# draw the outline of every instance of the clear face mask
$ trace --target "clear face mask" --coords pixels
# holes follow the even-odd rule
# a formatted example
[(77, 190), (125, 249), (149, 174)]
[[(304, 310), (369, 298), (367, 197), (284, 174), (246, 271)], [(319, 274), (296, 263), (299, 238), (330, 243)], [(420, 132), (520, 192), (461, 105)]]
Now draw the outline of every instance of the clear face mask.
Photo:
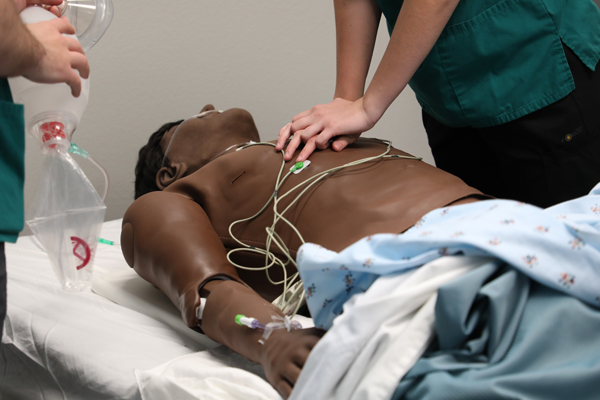
[(76, 30), (76, 35), (85, 52), (92, 48), (101, 38), (108, 28), (113, 18), (113, 7), (112, 0), (64, 0), (62, 4), (58, 7), (63, 16), (67, 17)]

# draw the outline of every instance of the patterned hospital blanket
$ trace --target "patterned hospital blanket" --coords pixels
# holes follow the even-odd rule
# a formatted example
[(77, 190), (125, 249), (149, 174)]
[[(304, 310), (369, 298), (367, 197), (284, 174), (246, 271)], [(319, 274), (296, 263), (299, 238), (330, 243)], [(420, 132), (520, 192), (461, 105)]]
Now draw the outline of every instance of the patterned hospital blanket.
[(589, 195), (545, 209), (510, 200), (491, 200), (437, 209), (429, 213), (404, 234), (379, 234), (364, 238), (339, 253), (308, 243), (301, 247), (298, 254), (298, 268), (305, 287), (307, 302), (316, 326), (326, 329), (330, 328), (334, 318), (341, 313), (344, 303), (354, 294), (364, 292), (378, 277), (405, 272), (445, 255), (486, 256), (496, 257), (541, 284), (578, 298), (591, 305), (600, 306), (600, 183)]

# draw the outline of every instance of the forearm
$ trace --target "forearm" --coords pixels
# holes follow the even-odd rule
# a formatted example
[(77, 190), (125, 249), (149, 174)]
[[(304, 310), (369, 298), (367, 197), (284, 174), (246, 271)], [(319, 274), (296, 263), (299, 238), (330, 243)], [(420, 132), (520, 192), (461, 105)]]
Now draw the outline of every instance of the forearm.
[(255, 330), (235, 324), (235, 316), (240, 314), (255, 318), (264, 325), (272, 322), (275, 315), (282, 316), (281, 312), (250, 289), (235, 282), (227, 281), (213, 281), (205, 285), (203, 296), (208, 296), (201, 325), (204, 332), (212, 339), (221, 343), (250, 360), (259, 363), (263, 366), (266, 378), (284, 398), (288, 398), (309, 354), (324, 332), (313, 329), (304, 329), (288, 331), (284, 329), (274, 330), (268, 338), (261, 342), (263, 335), (263, 330)]
[(258, 342), (264, 333), (260, 330), (254, 330), (247, 327), (238, 325), (235, 321), (236, 315), (240, 314), (254, 318), (265, 325), (271, 321), (274, 315), (282, 315), (281, 311), (265, 300), (251, 289), (236, 282), (230, 281), (212, 281), (206, 284), (201, 295), (207, 299), (201, 324), (203, 331), (212, 339), (224, 345), (252, 361), (260, 363), (264, 350), (264, 346)]
[(356, 100), (363, 96), (366, 78), (369, 68), (375, 43), (381, 12), (375, 0), (334, 0), (336, 31), (336, 86), (334, 98), (342, 98), (348, 100)]
[(17, 10), (12, 0), (0, 0), (0, 76), (5, 77), (17, 76), (39, 63), (44, 54), (44, 50), (41, 44), (33, 37), (29, 31), (21, 21), (18, 15)]
[(405, 0), (400, 12), (387, 48), (376, 72), (363, 98), (363, 107), (369, 119), (373, 122), (378, 121), (390, 105), (404, 89), (418, 68), (430, 52), (457, 6), (460, 0)]

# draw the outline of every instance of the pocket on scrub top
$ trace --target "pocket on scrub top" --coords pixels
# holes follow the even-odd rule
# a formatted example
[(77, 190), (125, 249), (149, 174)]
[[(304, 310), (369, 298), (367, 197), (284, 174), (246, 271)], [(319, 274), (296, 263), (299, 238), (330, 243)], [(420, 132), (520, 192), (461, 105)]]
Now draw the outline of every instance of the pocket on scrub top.
[(560, 37), (552, 19), (541, 0), (506, 0), (489, 8), (471, 19), (445, 28), (437, 43), (440, 58), (466, 120), (472, 127), (486, 127), (508, 122), (561, 99), (574, 89), (573, 79), (563, 50)]

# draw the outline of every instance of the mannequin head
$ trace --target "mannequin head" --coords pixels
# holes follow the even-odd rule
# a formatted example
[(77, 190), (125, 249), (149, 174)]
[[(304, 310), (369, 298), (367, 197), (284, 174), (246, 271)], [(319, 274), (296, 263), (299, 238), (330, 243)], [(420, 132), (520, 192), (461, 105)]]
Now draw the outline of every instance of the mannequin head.
[(148, 143), (141, 148), (139, 152), (138, 159), (135, 169), (135, 189), (134, 198), (136, 199), (145, 193), (161, 190), (156, 184), (156, 174), (163, 164), (164, 154), (160, 144), (163, 137), (168, 131), (177, 127), (183, 121), (181, 120), (176, 122), (166, 123), (150, 136)]
[[(136, 166), (135, 199), (150, 191), (163, 190), (174, 182), (195, 172), (227, 148), (236, 144), (252, 141), (259, 141), (259, 134), (251, 114), (246, 110), (235, 108), (220, 112), (210, 112), (199, 118), (193, 117), (186, 120), (165, 124), (156, 132), (152, 134), (147, 144), (140, 150), (138, 162)], [(213, 106), (209, 104), (202, 109), (200, 113), (215, 110)]]

